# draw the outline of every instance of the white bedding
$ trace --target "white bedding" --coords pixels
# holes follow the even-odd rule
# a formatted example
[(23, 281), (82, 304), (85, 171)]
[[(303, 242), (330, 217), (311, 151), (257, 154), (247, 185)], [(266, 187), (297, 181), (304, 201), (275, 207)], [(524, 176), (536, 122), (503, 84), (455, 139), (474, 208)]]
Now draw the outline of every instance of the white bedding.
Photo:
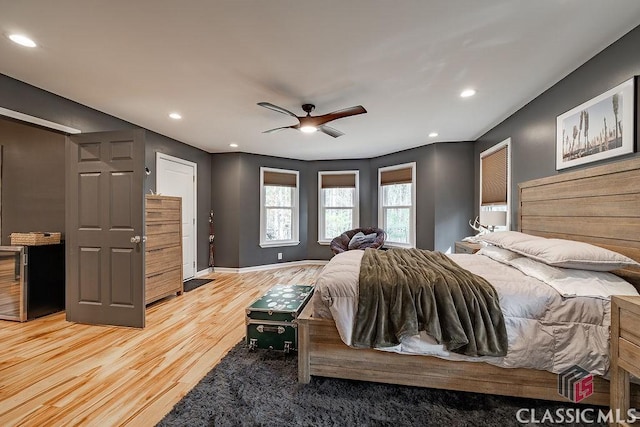
[[(410, 354), (426, 354), (454, 360), (482, 361), (502, 367), (517, 367), (539, 369), (559, 373), (574, 365), (578, 365), (594, 374), (604, 375), (609, 367), (609, 343), (610, 305), (608, 299), (580, 296), (564, 297), (552, 287), (511, 267), (481, 255), (454, 254), (450, 257), (462, 267), (487, 279), (496, 289), (500, 297), (501, 309), (504, 315), (509, 341), (508, 354), (504, 357), (469, 357), (449, 352), (431, 338), (424, 334), (406, 339), (397, 347), (380, 349)], [(313, 298), (314, 316), (333, 318), (342, 340), (350, 346), (353, 321), (357, 309), (359, 268), (364, 251), (354, 249), (335, 256), (325, 267), (317, 282)]]

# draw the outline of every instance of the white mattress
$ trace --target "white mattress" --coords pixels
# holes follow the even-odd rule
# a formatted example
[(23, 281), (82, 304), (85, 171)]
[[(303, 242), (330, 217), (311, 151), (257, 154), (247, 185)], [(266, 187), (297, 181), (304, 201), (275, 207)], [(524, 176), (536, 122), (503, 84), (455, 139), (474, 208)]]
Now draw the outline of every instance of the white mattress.
[[(497, 289), (509, 339), (508, 354), (504, 357), (469, 357), (450, 352), (424, 334), (406, 339), (396, 347), (379, 349), (409, 354), (427, 354), (453, 360), (482, 361), (502, 367), (513, 368), (517, 367), (539, 369), (559, 373), (576, 364), (594, 374), (604, 375), (609, 367), (609, 343), (610, 305), (607, 299), (580, 296), (565, 298), (553, 288), (534, 278), (527, 276), (516, 269), (480, 255), (455, 254), (450, 257), (462, 267), (487, 279)], [(339, 333), (345, 344), (350, 345), (353, 322), (357, 309), (359, 268), (364, 251), (354, 250), (337, 255), (326, 265), (316, 283), (316, 289), (312, 300), (315, 316), (334, 319)]]

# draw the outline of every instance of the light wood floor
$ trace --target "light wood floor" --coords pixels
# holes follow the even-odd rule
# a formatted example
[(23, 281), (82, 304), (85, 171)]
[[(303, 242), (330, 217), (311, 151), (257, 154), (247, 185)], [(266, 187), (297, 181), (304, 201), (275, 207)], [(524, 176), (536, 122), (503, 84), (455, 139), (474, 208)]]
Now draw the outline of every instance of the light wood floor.
[(65, 322), (64, 312), (24, 323), (0, 321), (0, 426), (56, 426), (79, 425), (114, 426), (118, 425), (153, 426), (238, 342), (245, 337), (244, 309), (275, 284), (313, 284), (321, 266), (304, 266), (252, 273), (236, 274), (213, 273), (214, 282), (178, 297), (163, 300), (147, 308), (145, 330), (114, 327), (91, 326)]

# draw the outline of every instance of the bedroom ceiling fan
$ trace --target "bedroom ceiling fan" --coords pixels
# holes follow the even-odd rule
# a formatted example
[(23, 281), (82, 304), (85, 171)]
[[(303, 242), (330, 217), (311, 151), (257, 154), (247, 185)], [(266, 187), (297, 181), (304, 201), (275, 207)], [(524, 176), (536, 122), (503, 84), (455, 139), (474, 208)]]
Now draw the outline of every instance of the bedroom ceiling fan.
[(301, 109), (308, 114), (305, 116), (298, 116), (286, 109), (267, 102), (259, 102), (257, 105), (288, 115), (298, 118), (299, 123), (295, 125), (275, 128), (262, 132), (265, 133), (271, 133), (280, 131), (286, 129), (296, 129), (306, 133), (310, 133), (320, 131), (335, 138), (345, 134), (325, 124), (328, 122), (342, 118), (365, 113), (367, 112), (365, 108), (361, 106), (356, 106), (336, 111), (326, 114), (318, 116), (311, 116), (311, 112), (315, 109), (315, 105), (311, 104), (303, 104)]

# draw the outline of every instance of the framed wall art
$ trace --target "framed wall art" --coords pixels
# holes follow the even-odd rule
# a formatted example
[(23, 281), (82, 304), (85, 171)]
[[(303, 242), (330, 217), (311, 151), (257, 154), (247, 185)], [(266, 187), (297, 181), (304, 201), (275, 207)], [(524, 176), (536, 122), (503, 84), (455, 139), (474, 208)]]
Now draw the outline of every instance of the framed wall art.
[(634, 131), (635, 105), (634, 90), (636, 77), (634, 77), (557, 117), (556, 138), (556, 169), (558, 170), (634, 152)]

